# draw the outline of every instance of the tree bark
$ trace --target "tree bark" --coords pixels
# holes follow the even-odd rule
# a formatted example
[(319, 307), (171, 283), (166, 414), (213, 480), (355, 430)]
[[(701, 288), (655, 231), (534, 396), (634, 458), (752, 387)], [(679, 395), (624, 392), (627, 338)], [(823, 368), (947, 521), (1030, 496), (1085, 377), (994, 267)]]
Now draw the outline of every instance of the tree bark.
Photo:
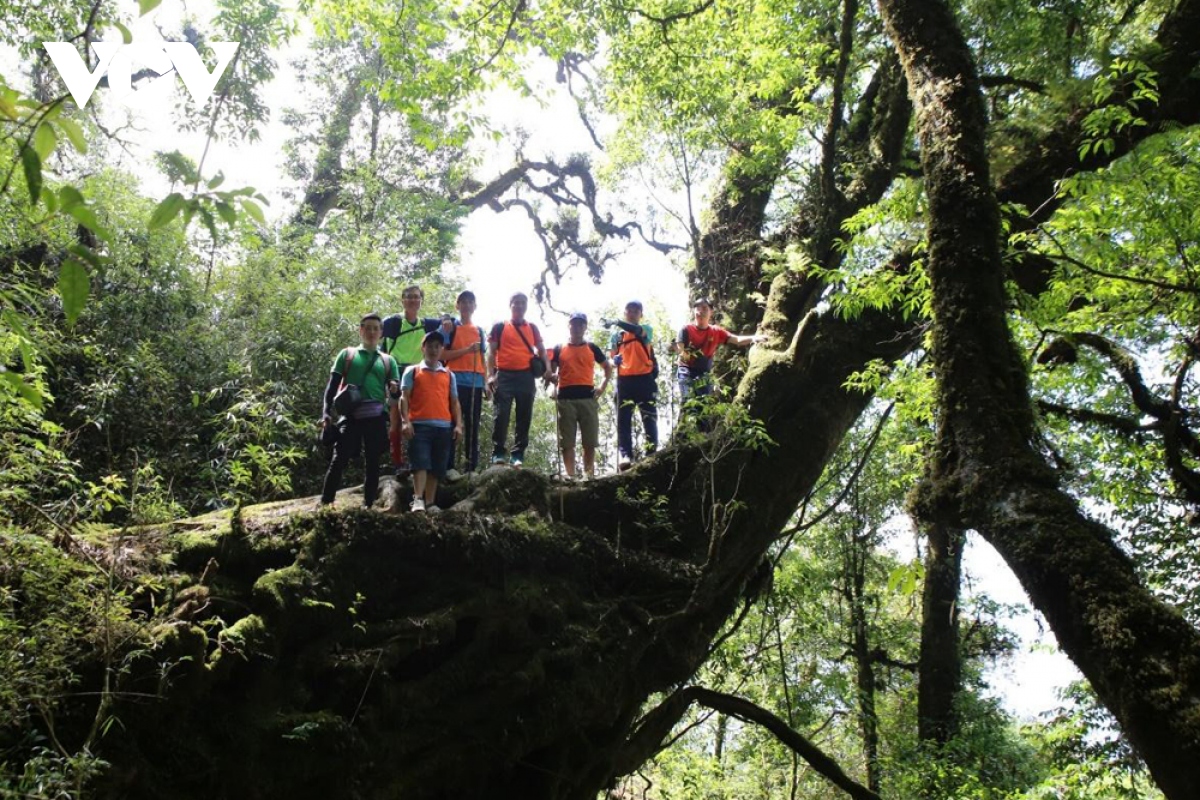
[(965, 537), (962, 531), (946, 525), (932, 525), (927, 528), (928, 550), (925, 565), (920, 652), (918, 667), (918, 738), (922, 741), (944, 746), (955, 735), (957, 728), (954, 702), (960, 688), (962, 665), (959, 645), (958, 604), (961, 576), (962, 553)]

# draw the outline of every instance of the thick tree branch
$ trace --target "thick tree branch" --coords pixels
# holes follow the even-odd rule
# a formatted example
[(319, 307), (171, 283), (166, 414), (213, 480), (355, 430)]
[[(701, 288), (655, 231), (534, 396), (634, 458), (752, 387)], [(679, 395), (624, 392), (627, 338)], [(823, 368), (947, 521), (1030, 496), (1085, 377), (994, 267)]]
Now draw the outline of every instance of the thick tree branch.
[(767, 729), (782, 743), (802, 758), (818, 773), (856, 800), (880, 800), (879, 795), (851, 779), (836, 762), (810, 741), (787, 725), (785, 721), (769, 711), (745, 699), (701, 687), (691, 686), (679, 692), (692, 701), (745, 721), (757, 724)]

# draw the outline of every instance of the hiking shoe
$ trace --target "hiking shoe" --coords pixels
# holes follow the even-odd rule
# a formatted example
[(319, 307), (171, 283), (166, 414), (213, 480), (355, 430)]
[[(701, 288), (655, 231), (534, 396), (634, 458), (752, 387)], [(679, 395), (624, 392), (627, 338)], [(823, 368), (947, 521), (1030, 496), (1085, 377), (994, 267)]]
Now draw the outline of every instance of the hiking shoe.
[(425, 499), (418, 497), (413, 499), (410, 509), (413, 512), (426, 512), (426, 508)]
[(494, 455), (491, 461), (492, 465), (507, 465), (509, 462), (507, 457), (502, 455)]
[(523, 459), (519, 457), (513, 457), (510, 462), (511, 466), (515, 468), (521, 468), (523, 464)]
[(451, 468), (445, 474), (443, 479), (447, 483), (454, 483), (463, 477), (462, 474), (458, 470)]
[(617, 467), (619, 472), (623, 472), (628, 470), (631, 468), (632, 464), (631, 460), (627, 457), (622, 457), (619, 462)]
[(406, 464), (395, 467), (395, 477), (397, 481), (404, 481), (411, 477), (411, 468)]

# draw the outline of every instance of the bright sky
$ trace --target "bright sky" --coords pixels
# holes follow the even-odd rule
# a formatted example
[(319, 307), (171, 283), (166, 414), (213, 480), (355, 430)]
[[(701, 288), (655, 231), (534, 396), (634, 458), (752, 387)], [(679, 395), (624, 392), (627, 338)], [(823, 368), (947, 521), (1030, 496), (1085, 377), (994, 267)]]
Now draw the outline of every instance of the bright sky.
[[(499, 215), (484, 209), (470, 216), (463, 230), (458, 259), (449, 268), (478, 294), (478, 321), (500, 320), (507, 315), (507, 298), (513, 291), (528, 291), (544, 268), (541, 245), (521, 211)], [(601, 285), (593, 284), (581, 268), (553, 290), (553, 304), (562, 311), (584, 310), (595, 323), (601, 311), (623, 307), (626, 300), (637, 296), (651, 314), (658, 309), (676, 328), (688, 320), (686, 278), (667, 258), (643, 244), (634, 244), (611, 265)], [(264, 94), (272, 104), (272, 117), (259, 142), (213, 142), (205, 166), (206, 175), (221, 170), (231, 177), (228, 186), (253, 185), (271, 200), (267, 218), (277, 221), (292, 211), (284, 192), (299, 189), (284, 173), (283, 146), (290, 132), (280, 119), (283, 108), (303, 102), (304, 92), (291, 61), (305, 51), (307, 39), (302, 35), (278, 55), (278, 73)], [(554, 84), (552, 70), (534, 68), (528, 78), (542, 88), (542, 102), (501, 91), (486, 100), (485, 110), (508, 127), (520, 127), (529, 134), (524, 153), (531, 157), (565, 157), (572, 152), (588, 152), (596, 165), (605, 157), (591, 142), (565, 89)], [(1057, 705), (1055, 690), (1080, 676), (1068, 660), (1053, 647), (1053, 637), (1036, 616), (1028, 611), (1007, 622), (1021, 636), (1021, 651), (1016, 658), (990, 672), (994, 692), (1016, 714), (1028, 718)], [(169, 191), (166, 179), (151, 165), (154, 151), (177, 149), (198, 161), (204, 148), (204, 134), (180, 132), (171, 116), (173, 105), (167, 96), (139, 89), (129, 106), (135, 113), (137, 130), (122, 133), (134, 142), (130, 153), (120, 153), (112, 166), (138, 174), (148, 195), (161, 198)], [(1025, 605), (1025, 594), (1002, 560), (990, 547), (973, 535), (964, 562), (975, 582), (967, 589), (985, 591), (1000, 603)], [(185, 5), (179, 0), (169, 0), (133, 27), (134, 41), (161, 40), (160, 31), (178, 31)], [(566, 317), (531, 306), (529, 317), (541, 323), (549, 343), (567, 339)], [(494, 144), (484, 151), (485, 165), (478, 178), (485, 181), (515, 163), (512, 152)], [(13, 52), (0, 52), (0, 69), (13, 80), (17, 61)], [(199, 16), (212, 7), (208, 0), (191, 0), (187, 9)], [(162, 80), (159, 91), (185, 91), (179, 82)], [(115, 123), (124, 118), (113, 108), (106, 118)], [(120, 40), (115, 31), (105, 38)], [(136, 3), (125, 0), (135, 13)], [(670, 332), (658, 332), (660, 341)]]
[[(507, 299), (514, 291), (529, 291), (544, 269), (543, 248), (522, 211), (499, 214), (485, 208), (468, 217), (463, 229), (457, 258), (446, 270), (475, 291), (479, 302), (477, 320), (501, 320), (508, 315)], [(278, 220), (291, 213), (295, 206), (284, 198), (287, 190), (302, 190), (284, 174), (284, 145), (292, 131), (280, 120), (283, 109), (309, 102), (292, 61), (306, 52), (309, 35), (301, 34), (278, 54), (276, 78), (263, 91), (273, 110), (270, 122), (261, 129), (259, 142), (213, 141), (203, 164), (206, 176), (225, 171), (228, 187), (252, 185), (269, 198), (268, 219)], [(639, 242), (627, 247), (599, 285), (592, 283), (583, 267), (565, 276), (561, 285), (552, 288), (552, 303), (561, 313), (580, 309), (596, 320), (601, 311), (623, 307), (627, 300), (637, 296), (649, 309), (660, 306), (676, 327), (690, 319), (685, 278), (668, 258)], [(138, 86), (123, 106), (110, 102), (104, 106), (103, 118), (112, 128), (124, 124), (129, 111), (135, 128), (122, 130), (122, 137), (131, 141), (130, 153), (118, 152), (112, 165), (138, 175), (147, 194), (160, 198), (168, 193), (168, 181), (153, 165), (152, 152), (178, 149), (198, 162), (205, 147), (205, 133), (180, 131), (172, 117), (172, 93), (186, 91), (180, 81), (164, 79)], [(511, 91), (497, 91), (482, 106), (501, 127), (526, 131), (525, 153), (528, 157), (565, 159), (571, 152), (587, 151), (597, 166), (605, 156), (592, 144), (566, 90), (554, 84), (553, 69), (544, 66), (530, 70), (529, 80), (541, 87), (540, 101)], [(155, 42), (180, 29), (186, 5), (180, 0), (169, 0), (131, 26), (134, 42)], [(478, 150), (485, 162), (477, 177), (484, 182), (512, 166), (517, 160), (507, 139)], [(541, 324), (548, 343), (567, 339), (566, 316), (531, 304), (529, 317)], [(189, 0), (186, 10), (202, 20), (213, 11), (210, 0)], [(106, 31), (103, 39), (121, 41), (118, 31)], [(133, 14), (137, 6), (132, 0), (125, 0)], [(0, 62), (7, 69), (12, 55)], [(442, 309), (426, 308), (432, 315)]]

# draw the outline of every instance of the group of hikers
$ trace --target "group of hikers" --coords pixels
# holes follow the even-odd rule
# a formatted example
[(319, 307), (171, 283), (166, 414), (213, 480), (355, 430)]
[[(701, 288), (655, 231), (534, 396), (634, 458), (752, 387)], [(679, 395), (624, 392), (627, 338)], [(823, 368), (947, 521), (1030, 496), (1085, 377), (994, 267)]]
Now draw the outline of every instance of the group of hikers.
[[(521, 292), (510, 296), (510, 319), (494, 324), (487, 333), (474, 320), (476, 297), (470, 290), (459, 293), (456, 303), (457, 316), (421, 317), (424, 290), (414, 284), (401, 292), (404, 311), (384, 318), (374, 312), (362, 316), (358, 328), (361, 346), (344, 348), (335, 357), (322, 403), (322, 437), (333, 449), (320, 503), (332, 504), (347, 465), (361, 453), (365, 459), (364, 505), (371, 508), (378, 494), (381, 455), (389, 449), (397, 480), (413, 477), (412, 512), (438, 511), (434, 503), (439, 482), (461, 478), (456, 462), (468, 473), (479, 469), (479, 427), (485, 398), (494, 404), (492, 465), (522, 466), (528, 444), (538, 380), (555, 387), (559, 443), (568, 480), (577, 477), (575, 438), (582, 438), (584, 475), (594, 477), (600, 425), (599, 401), (616, 375), (619, 470), (629, 469), (634, 460), (633, 419), (635, 409), (641, 417), (647, 456), (658, 448), (657, 403), (658, 368), (651, 326), (642, 321), (644, 310), (640, 300), (626, 303), (622, 320), (602, 320), (612, 331), (607, 353), (586, 339), (588, 317), (578, 311), (569, 317), (569, 341), (547, 350), (538, 327), (525, 319), (529, 299)], [(746, 348), (764, 337), (734, 334), (711, 322), (713, 306), (707, 298), (694, 302), (694, 322), (681, 329), (673, 347), (680, 354), (679, 383), (683, 399), (712, 392), (710, 376), (715, 351), (724, 343)], [(506, 447), (515, 404), (515, 430), (511, 448)], [(603, 373), (603, 381), (596, 387), (596, 369)]]

